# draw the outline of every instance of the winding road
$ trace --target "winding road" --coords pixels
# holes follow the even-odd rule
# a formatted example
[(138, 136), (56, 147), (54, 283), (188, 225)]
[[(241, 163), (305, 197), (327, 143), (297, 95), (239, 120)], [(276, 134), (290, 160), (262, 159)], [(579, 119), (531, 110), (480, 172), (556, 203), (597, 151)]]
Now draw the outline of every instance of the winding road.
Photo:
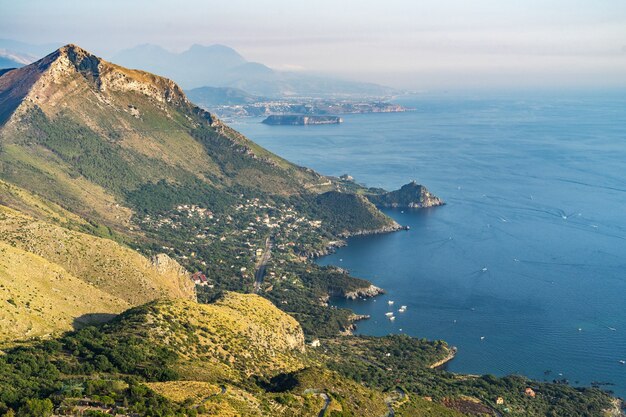
[(266, 268), (267, 264), (271, 257), (271, 251), (273, 244), (273, 239), (270, 237), (266, 238), (265, 247), (264, 251), (261, 257), (257, 263), (255, 269), (255, 275), (254, 292), (257, 293), (259, 292), (266, 272)]

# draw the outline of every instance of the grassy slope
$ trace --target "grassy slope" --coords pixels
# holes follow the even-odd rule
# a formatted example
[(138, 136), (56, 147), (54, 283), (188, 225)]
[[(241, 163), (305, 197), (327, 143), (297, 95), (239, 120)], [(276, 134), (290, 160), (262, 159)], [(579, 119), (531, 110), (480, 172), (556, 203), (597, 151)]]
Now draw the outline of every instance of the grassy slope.
[(99, 238), (33, 219), (5, 207), (0, 207), (0, 239), (13, 246), (41, 256), (63, 267), (74, 275), (112, 295), (125, 300), (135, 306), (160, 297), (193, 298), (194, 290), (187, 276), (174, 268), (170, 270), (158, 271), (151, 262), (134, 251), (118, 244), (111, 240)]
[(190, 301), (164, 301), (141, 308), (134, 312), (135, 322), (142, 323), (152, 323), (149, 329), (141, 324), (137, 328), (127, 324), (124, 330), (139, 334), (147, 340), (157, 343), (165, 343), (179, 354), (181, 359), (179, 365), (183, 373), (193, 376), (193, 366), (202, 362), (205, 372), (212, 367), (216, 368), (216, 375), (221, 370), (229, 369), (229, 380), (244, 379), (253, 374), (270, 376), (277, 373), (290, 371), (301, 368), (303, 364), (299, 357), (304, 348), (304, 338), (301, 328), (294, 319), (275, 308), (269, 301), (252, 294), (227, 293), (224, 297), (212, 304), (200, 304)]
[[(127, 311), (111, 322), (96, 328), (87, 328), (52, 341), (26, 348), (9, 350), (0, 359), (0, 402), (16, 408), (27, 397), (56, 395), (57, 405), (72, 407), (72, 399), (90, 397), (96, 402), (103, 396), (117, 398), (120, 405), (125, 398), (132, 407), (138, 397), (150, 399), (152, 408), (134, 408), (141, 415), (150, 415), (156, 404), (168, 415), (177, 410), (190, 416), (193, 409), (202, 414), (252, 416), (317, 416), (329, 398), (328, 415), (376, 417), (385, 415), (391, 404), (401, 416), (438, 415), (461, 416), (454, 408), (491, 413), (494, 408), (516, 416), (576, 416), (599, 415), (609, 406), (608, 397), (597, 390), (581, 390), (554, 384), (538, 384), (522, 378), (464, 377), (425, 368), (438, 354), (439, 347), (444, 345), (402, 337), (384, 339), (378, 345), (373, 338), (353, 338), (322, 341), (322, 347), (305, 351), (300, 326), (290, 317), (259, 296), (227, 293), (212, 305), (202, 305), (189, 301), (156, 301)], [(148, 392), (138, 395), (137, 382), (158, 392), (159, 398)], [(522, 391), (530, 384), (538, 394), (537, 398), (529, 399)], [(505, 398), (505, 405), (496, 407), (494, 403), (498, 396)], [(377, 374), (375, 378), (358, 378), (360, 372), (364, 376)], [(398, 384), (406, 395), (399, 396)], [(136, 386), (132, 390), (123, 388), (129, 384)], [(329, 370), (325, 364), (331, 364), (335, 370)]]
[[(4, 402), (13, 408), (27, 397), (63, 393), (56, 400), (71, 407), (72, 398), (84, 398), (87, 392), (95, 392), (87, 386), (95, 384), (101, 386), (101, 390), (129, 400), (137, 395), (112, 387), (129, 385), (110, 381), (139, 381), (172, 402), (171, 408), (202, 406), (204, 414), (251, 416), (316, 416), (324, 406), (324, 394), (330, 398), (329, 410), (367, 417), (377, 417), (385, 414), (387, 407), (383, 394), (320, 367), (315, 352), (305, 352), (302, 329), (295, 320), (259, 296), (227, 293), (213, 304), (203, 305), (188, 301), (156, 301), (127, 311), (114, 320), (97, 328), (87, 328), (59, 339), (27, 348), (8, 350), (0, 359), (0, 406)], [(32, 366), (17, 369), (27, 356)]]
[(76, 318), (83, 317), (83, 323), (92, 323), (108, 317), (107, 313), (119, 313), (131, 306), (128, 302), (107, 293), (73, 275), (60, 266), (36, 255), (0, 242), (0, 343), (46, 335), (60, 331), (71, 330)]
[[(1, 333), (0, 342), (4, 342), (37, 336), (57, 331), (70, 329), (74, 319), (88, 313), (118, 313), (133, 305), (141, 304), (160, 297), (189, 298), (194, 297), (194, 288), (187, 276), (182, 274), (175, 261), (158, 268), (138, 253), (111, 240), (96, 237), (32, 218), (7, 207), (0, 205), (0, 242), (6, 254), (2, 260), (2, 284), (5, 291), (4, 300), (14, 299), (15, 303), (7, 307), (5, 320), (10, 320), (11, 328)], [(54, 211), (56, 206), (32, 206), (62, 223), (68, 220), (61, 211)], [(29, 201), (36, 198), (21, 190), (12, 189), (14, 193)]]

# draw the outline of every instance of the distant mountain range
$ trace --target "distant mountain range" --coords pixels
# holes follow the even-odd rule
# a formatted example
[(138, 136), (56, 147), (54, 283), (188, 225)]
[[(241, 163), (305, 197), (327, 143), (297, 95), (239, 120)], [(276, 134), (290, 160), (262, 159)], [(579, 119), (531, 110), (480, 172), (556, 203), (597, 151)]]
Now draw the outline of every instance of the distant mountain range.
[(394, 89), (374, 84), (350, 81), (301, 73), (276, 71), (263, 64), (248, 61), (232, 48), (221, 45), (202, 46), (196, 45), (181, 53), (173, 53), (154, 45), (143, 45), (130, 49), (124, 50), (112, 57), (113, 62), (131, 68), (141, 68), (172, 79), (186, 89), (190, 89), (207, 86), (237, 88), (253, 95), (276, 97), (305, 96), (383, 96), (393, 94)]
[[(208, 46), (194, 45), (184, 52), (178, 53), (171, 52), (157, 45), (145, 44), (120, 51), (111, 58), (112, 62), (130, 68), (140, 68), (173, 80), (186, 90), (203, 87), (219, 88), (208, 93), (222, 95), (227, 102), (241, 100), (243, 95), (270, 97), (274, 98), (297, 97), (338, 97), (342, 98), (355, 97), (380, 97), (394, 94), (398, 92), (391, 88), (371, 83), (366, 83), (296, 72), (277, 71), (263, 64), (249, 61), (232, 48), (222, 45), (214, 45)], [(0, 38), (0, 70), (8, 68), (18, 68), (33, 62), (61, 45), (54, 43), (38, 45)]]

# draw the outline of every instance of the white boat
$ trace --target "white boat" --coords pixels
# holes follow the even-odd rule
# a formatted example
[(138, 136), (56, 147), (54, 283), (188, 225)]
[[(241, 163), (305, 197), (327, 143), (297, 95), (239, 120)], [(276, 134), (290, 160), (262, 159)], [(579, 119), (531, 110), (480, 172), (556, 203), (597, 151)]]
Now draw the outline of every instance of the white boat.
[(396, 317), (393, 316), (389, 317), (390, 322), (391, 321), (394, 321), (396, 319), (394, 318)]
[(482, 336), (481, 335), (480, 340), (484, 340), (485, 338), (486, 337)]
[(406, 310), (407, 308), (407, 306), (406, 305), (402, 305), (401, 308), (402, 309)]
[(398, 312), (403, 313), (407, 310), (403, 307), (401, 307), (398, 311)]
[(393, 315), (393, 313), (392, 312), (388, 312), (384, 314), (388, 317), (394, 316)]
[(394, 303), (394, 301), (390, 300), (388, 302), (389, 305), (393, 305)]
[(620, 360), (619, 363), (622, 364), (626, 364), (626, 361), (624, 360)]

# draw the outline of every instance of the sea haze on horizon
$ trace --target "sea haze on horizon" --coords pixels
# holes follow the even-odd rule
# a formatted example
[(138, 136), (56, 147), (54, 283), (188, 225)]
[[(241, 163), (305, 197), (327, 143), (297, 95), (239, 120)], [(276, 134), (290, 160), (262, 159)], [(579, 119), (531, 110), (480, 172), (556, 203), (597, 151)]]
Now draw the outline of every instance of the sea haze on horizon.
[[(387, 210), (399, 223), (411, 226), (411, 231), (350, 239), (349, 245), (318, 263), (339, 265), (387, 290), (387, 294), (374, 300), (336, 301), (340, 305), (373, 317), (358, 324), (359, 333), (377, 335), (400, 332), (431, 339), (443, 339), (459, 348), (458, 357), (449, 364), (450, 371), (477, 374), (522, 374), (541, 380), (568, 379), (570, 383), (588, 385), (592, 382), (609, 382), (618, 396), (626, 396), (626, 357), (626, 130), (626, 94), (589, 92), (580, 94), (522, 95), (505, 97), (455, 96), (421, 96), (402, 103), (416, 109), (412, 113), (348, 115), (341, 126), (269, 127), (254, 119), (236, 121), (233, 126), (260, 144), (290, 160), (329, 175), (352, 174), (360, 183), (394, 189), (414, 178), (449, 203), (443, 207), (418, 211)], [(384, 318), (386, 311), (395, 311), (395, 323)], [(409, 306), (405, 313), (396, 312), (400, 304)], [(393, 309), (386, 303), (394, 299)]]
[(36, 0), (20, 1), (0, 0), (0, 37), (38, 44), (51, 42), (73, 43), (104, 57), (113, 56), (121, 50), (148, 43), (179, 51), (194, 45), (224, 44), (234, 48), (249, 60), (277, 69), (315, 73), (358, 81), (372, 82), (400, 89), (480, 88), (503, 87), (512, 84), (528, 87), (626, 86), (626, 2), (619, 0), (592, 2), (581, 0), (528, 0), (521, 2), (490, 0), (394, 0), (385, 2), (368, 0), (317, 0), (314, 8), (308, 3), (283, 0), (233, 0), (226, 2), (151, 0), (111, 0), (104, 2), (65, 0)]

